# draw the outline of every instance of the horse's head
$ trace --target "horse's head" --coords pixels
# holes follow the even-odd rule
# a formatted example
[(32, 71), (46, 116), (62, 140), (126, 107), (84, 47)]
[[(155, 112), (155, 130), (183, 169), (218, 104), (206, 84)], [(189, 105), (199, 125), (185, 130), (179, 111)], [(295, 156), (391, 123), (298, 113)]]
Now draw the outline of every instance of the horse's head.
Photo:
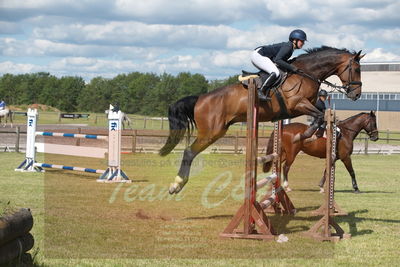
[(372, 111), (367, 115), (363, 128), (363, 130), (365, 130), (370, 138), (371, 141), (376, 141), (379, 139), (378, 134), (378, 132), (376, 120), (376, 116), (374, 112)]
[(361, 50), (355, 54), (349, 53), (341, 54), (341, 62), (337, 69), (337, 74), (342, 82), (343, 86), (346, 91), (346, 96), (354, 101), (358, 99), (361, 95), (362, 85), (361, 78), (360, 59), (366, 55), (361, 55)]

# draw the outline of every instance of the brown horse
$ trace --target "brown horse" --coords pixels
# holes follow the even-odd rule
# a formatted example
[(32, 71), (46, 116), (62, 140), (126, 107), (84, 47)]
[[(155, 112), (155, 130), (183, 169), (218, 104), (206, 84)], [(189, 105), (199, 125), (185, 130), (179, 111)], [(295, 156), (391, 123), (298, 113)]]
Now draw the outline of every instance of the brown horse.
[[(376, 117), (373, 111), (369, 113), (360, 113), (337, 123), (337, 126), (340, 130), (340, 135), (337, 144), (337, 151), (336, 160), (340, 159), (342, 161), (350, 175), (352, 180), (352, 185), (355, 193), (360, 193), (356, 180), (355, 173), (352, 165), (351, 156), (353, 149), (353, 142), (356, 137), (362, 130), (366, 131), (372, 142), (378, 140), (378, 132), (376, 122)], [(305, 140), (298, 142), (293, 142), (296, 135), (305, 131), (308, 126), (301, 123), (290, 123), (292, 124), (284, 125), (282, 133), (282, 162), (285, 162), (283, 166), (284, 187), (290, 190), (288, 186), (288, 173), (298, 153), (302, 151), (307, 154), (315, 157), (324, 158), (326, 157), (326, 138), (322, 137), (312, 141)], [(272, 133), (267, 148), (267, 154), (271, 154), (273, 149), (273, 135)], [(271, 168), (271, 163), (265, 163), (263, 167), (264, 172), (268, 172)], [(321, 180), (319, 185), (322, 193), (325, 180), (325, 174)]]
[[(323, 118), (323, 114), (314, 105), (321, 82), (330, 76), (337, 75), (342, 82), (347, 97), (355, 101), (361, 96), (361, 83), (360, 60), (363, 56), (360, 51), (356, 53), (352, 53), (347, 50), (328, 47), (322, 47), (309, 50), (295, 59), (291, 64), (304, 71), (304, 74), (290, 74), (278, 89), (279, 93), (273, 92), (271, 96), (271, 101), (260, 103), (259, 114), (259, 121), (273, 121), (288, 118), (292, 118), (302, 115), (309, 115), (314, 117)], [(190, 169), (193, 159), (202, 151), (225, 134), (229, 127), (233, 123), (246, 121), (247, 103), (247, 88), (240, 83), (225, 86), (208, 93), (198, 96), (190, 96), (182, 98), (169, 107), (169, 118), (170, 132), (166, 143), (158, 153), (162, 156), (168, 155), (183, 138), (186, 131), (190, 132), (193, 128), (193, 123), (197, 128), (197, 137), (193, 143), (185, 149), (179, 172), (169, 190), (171, 194), (179, 192), (188, 181)]]

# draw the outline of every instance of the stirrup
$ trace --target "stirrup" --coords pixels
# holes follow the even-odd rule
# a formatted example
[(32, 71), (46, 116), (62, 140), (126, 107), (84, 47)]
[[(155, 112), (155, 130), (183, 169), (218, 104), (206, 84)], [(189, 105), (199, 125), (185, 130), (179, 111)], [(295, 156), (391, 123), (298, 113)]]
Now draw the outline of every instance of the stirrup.
[(262, 89), (258, 90), (257, 89), (258, 95), (258, 99), (262, 101), (269, 101), (272, 99), (269, 97), (260, 90)]

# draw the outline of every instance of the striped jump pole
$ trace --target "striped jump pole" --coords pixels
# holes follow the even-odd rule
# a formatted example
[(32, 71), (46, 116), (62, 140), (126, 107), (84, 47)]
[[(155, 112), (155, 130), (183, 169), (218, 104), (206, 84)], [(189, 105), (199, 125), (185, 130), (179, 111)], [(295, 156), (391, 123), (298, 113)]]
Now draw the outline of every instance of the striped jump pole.
[[(28, 109), (27, 116), (27, 138), (26, 155), (25, 160), (14, 171), (31, 172), (44, 172), (44, 168), (52, 168), (102, 174), (97, 181), (100, 182), (132, 182), (121, 168), (121, 157), (122, 125), (122, 119), (124, 115), (121, 111), (114, 111), (114, 107), (110, 104), (110, 109), (108, 117), (109, 125), (109, 136), (80, 134), (65, 133), (47, 132), (37, 132), (36, 129), (37, 125), (38, 113), (36, 109)], [(35, 153), (36, 152), (35, 141), (36, 136), (47, 136), (73, 138), (98, 139), (108, 141), (108, 167), (106, 170), (60, 165), (55, 164), (39, 163), (36, 162)], [(63, 154), (60, 150), (59, 154)]]
[(107, 140), (108, 138), (108, 136), (95, 135), (83, 134), (64, 133), (48, 132), (35, 132), (36, 136), (45, 136), (64, 137), (75, 138), (90, 139), (94, 139)]
[(44, 168), (53, 168), (66, 170), (79, 171), (93, 173), (97, 173), (102, 174), (106, 171), (104, 170), (95, 169), (87, 168), (77, 167), (61, 165), (52, 164), (42, 163), (35, 163), (33, 164), (35, 167)]

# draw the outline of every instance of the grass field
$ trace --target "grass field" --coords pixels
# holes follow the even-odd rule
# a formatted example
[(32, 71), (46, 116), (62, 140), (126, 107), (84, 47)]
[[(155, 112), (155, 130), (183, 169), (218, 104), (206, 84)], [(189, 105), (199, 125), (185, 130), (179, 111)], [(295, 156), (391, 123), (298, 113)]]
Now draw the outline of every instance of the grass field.
[[(31, 207), (35, 223), (32, 232), (35, 238), (35, 263), (39, 266), (115, 266), (150, 265), (154, 266), (197, 265), (219, 266), (234, 265), (246, 266), (250, 265), (295, 266), (396, 266), (399, 259), (398, 244), (400, 236), (400, 156), (354, 156), (353, 160), (360, 188), (363, 193), (358, 195), (351, 193), (351, 180), (341, 162), (337, 163), (336, 200), (350, 215), (335, 218), (345, 231), (352, 234), (352, 239), (336, 243), (320, 243), (303, 236), (302, 232), (308, 230), (320, 217), (310, 216), (310, 211), (318, 207), (323, 202), (316, 186), (322, 173), (324, 161), (306, 156), (300, 155), (292, 168), (290, 175), (291, 187), (295, 190), (289, 194), (299, 213), (293, 216), (283, 216), (271, 215), (272, 222), (279, 233), (283, 233), (289, 237), (288, 243), (267, 242), (250, 240), (231, 240), (221, 239), (217, 236), (226, 226), (242, 202), (243, 194), (242, 186), (244, 169), (244, 157), (232, 155), (201, 155), (195, 163), (191, 179), (182, 193), (173, 197), (168, 196), (167, 187), (176, 174), (180, 156), (175, 154), (164, 158), (151, 154), (123, 155), (123, 168), (135, 182), (131, 184), (100, 184), (95, 182), (97, 175), (56, 170), (50, 170), (45, 173), (21, 173), (13, 171), (23, 158), (23, 154), (9, 153), (0, 153), (0, 159), (2, 171), (0, 175), (0, 208), (9, 207)], [(87, 158), (76, 158), (57, 155), (45, 156), (44, 162), (84, 167), (102, 168), (106, 161)]]

